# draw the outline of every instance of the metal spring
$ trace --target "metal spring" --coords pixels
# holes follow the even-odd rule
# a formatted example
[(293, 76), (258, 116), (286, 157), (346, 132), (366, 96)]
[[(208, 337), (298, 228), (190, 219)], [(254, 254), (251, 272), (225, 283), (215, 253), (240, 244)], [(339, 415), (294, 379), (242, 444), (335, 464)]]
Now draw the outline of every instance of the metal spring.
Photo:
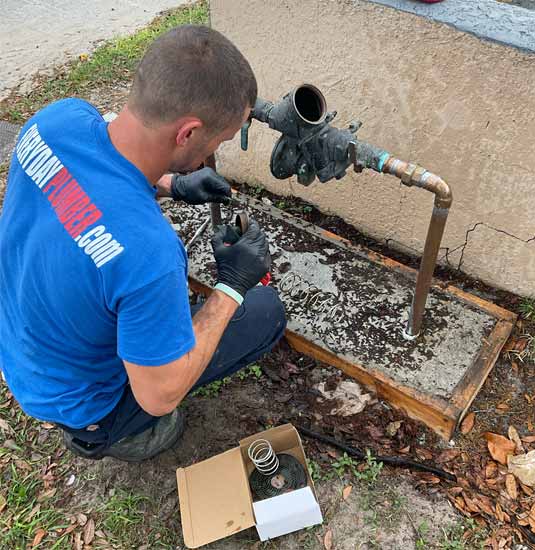
[(279, 466), (279, 460), (272, 447), (271, 443), (264, 439), (257, 439), (248, 447), (248, 455), (258, 471), (262, 474), (268, 476), (276, 472)]

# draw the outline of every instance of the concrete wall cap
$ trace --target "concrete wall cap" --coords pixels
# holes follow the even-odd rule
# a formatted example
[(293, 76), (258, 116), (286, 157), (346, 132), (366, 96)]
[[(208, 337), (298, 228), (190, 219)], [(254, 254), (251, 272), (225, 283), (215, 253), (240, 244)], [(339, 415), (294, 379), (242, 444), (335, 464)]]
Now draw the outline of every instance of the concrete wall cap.
[(414, 0), (366, 0), (369, 2), (382, 5), (437, 21), (482, 38), (535, 53), (535, 11), (492, 0), (447, 0), (441, 3), (429, 4), (414, 2)]

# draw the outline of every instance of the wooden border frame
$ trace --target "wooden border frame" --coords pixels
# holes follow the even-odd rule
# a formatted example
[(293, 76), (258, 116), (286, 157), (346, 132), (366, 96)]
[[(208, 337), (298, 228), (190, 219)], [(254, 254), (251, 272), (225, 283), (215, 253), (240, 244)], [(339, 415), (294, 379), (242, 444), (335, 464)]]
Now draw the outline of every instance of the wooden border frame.
[[(288, 329), (285, 335), (291, 346), (298, 351), (338, 368), (375, 392), (380, 397), (402, 411), (410, 417), (423, 422), (446, 440), (450, 439), (479, 391), (495, 363), (515, 324), (517, 316), (511, 312), (483, 299), (433, 278), (433, 287), (455, 296), (462, 301), (484, 311), (497, 320), (491, 334), (483, 340), (478, 356), (454, 389), (449, 400), (430, 395), (398, 383), (381, 372), (343, 359)], [(417, 274), (416, 270), (371, 250), (353, 245), (350, 241), (313, 225), (316, 234), (328, 240), (335, 241), (361, 255), (365, 255), (372, 262), (377, 263), (415, 279)], [(190, 277), (190, 286), (196, 292), (207, 295), (212, 291), (210, 287)], [(254, 198), (248, 198), (248, 202), (265, 209), (267, 208)], [(281, 211), (277, 216), (282, 216), (287, 221), (295, 217)]]

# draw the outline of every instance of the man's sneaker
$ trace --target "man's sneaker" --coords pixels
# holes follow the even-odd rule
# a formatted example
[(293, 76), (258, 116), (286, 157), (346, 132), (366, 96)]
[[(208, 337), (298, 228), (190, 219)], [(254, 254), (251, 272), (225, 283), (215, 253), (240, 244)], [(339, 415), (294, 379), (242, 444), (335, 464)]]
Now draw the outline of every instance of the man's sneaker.
[(108, 456), (127, 462), (138, 462), (152, 458), (173, 446), (184, 433), (184, 414), (176, 408), (172, 413), (164, 416), (151, 428), (134, 436), (128, 436), (115, 443), (108, 448), (102, 451), (75, 438), (69, 432), (63, 431), (64, 445), (73, 453), (84, 458), (99, 459)]

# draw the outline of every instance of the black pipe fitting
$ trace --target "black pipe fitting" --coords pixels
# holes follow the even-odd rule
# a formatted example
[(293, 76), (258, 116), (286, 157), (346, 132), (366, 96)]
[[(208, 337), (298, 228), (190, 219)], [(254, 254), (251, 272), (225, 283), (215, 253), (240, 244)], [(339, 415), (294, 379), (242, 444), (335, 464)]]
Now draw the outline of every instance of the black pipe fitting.
[[(323, 183), (333, 179), (341, 179), (346, 173), (348, 167), (353, 164), (355, 171), (360, 172), (364, 168), (370, 168), (380, 172), (381, 160), (386, 153), (381, 149), (357, 140), (356, 133), (361, 126), (360, 122), (352, 122), (347, 129), (338, 129), (329, 124), (336, 117), (336, 112), (327, 112), (325, 98), (318, 88), (309, 84), (300, 85), (275, 104), (258, 98), (249, 118), (265, 123), (282, 134), (273, 148), (270, 164), (272, 174), (278, 179), (284, 179), (296, 175), (300, 184), (309, 185), (317, 178)], [(242, 149), (247, 151), (250, 120), (242, 128)]]

